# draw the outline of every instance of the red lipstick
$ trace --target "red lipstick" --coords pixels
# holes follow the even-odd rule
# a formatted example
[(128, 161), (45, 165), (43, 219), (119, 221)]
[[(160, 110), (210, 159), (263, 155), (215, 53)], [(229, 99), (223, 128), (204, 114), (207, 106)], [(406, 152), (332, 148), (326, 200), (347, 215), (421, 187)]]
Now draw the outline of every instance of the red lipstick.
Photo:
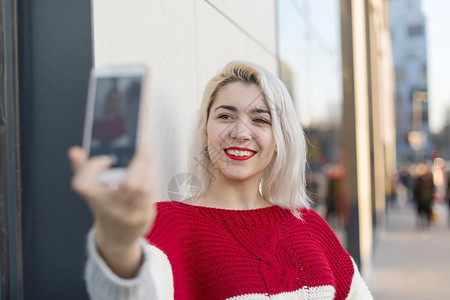
[[(231, 159), (240, 161), (247, 160), (254, 156), (256, 153), (254, 150), (246, 148), (234, 147), (230, 147), (225, 149), (224, 150), (225, 154)], [(248, 156), (239, 156), (228, 153), (227, 150), (247, 151), (254, 153), (253, 154)]]

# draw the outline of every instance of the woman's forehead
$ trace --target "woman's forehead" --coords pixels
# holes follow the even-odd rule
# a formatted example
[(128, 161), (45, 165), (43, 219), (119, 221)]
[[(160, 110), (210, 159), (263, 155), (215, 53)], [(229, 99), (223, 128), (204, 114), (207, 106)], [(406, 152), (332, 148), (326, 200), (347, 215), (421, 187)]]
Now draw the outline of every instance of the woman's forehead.
[(226, 85), (220, 89), (212, 106), (213, 110), (219, 107), (227, 106), (231, 106), (235, 107), (240, 110), (253, 110), (256, 108), (269, 110), (267, 102), (261, 89), (258, 85), (254, 84), (247, 84), (240, 82), (235, 82)]

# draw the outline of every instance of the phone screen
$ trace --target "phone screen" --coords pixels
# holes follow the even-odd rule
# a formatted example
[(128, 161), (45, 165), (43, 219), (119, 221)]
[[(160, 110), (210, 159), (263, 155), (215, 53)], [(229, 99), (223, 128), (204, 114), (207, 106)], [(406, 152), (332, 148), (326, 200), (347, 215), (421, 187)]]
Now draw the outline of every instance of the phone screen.
[(132, 77), (100, 77), (96, 79), (94, 109), (91, 136), (90, 149), (90, 156), (103, 155), (108, 155), (111, 159), (113, 168), (127, 167), (135, 151), (140, 102), (142, 90), (143, 77), (139, 76)]

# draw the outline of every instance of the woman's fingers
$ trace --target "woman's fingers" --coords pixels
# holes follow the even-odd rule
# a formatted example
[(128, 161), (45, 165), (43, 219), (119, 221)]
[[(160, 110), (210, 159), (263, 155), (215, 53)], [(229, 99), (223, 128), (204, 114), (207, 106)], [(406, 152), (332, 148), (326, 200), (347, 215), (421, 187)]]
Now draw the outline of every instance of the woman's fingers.
[(147, 193), (150, 191), (149, 189), (152, 185), (151, 179), (152, 180), (153, 167), (152, 157), (150, 151), (148, 147), (142, 147), (137, 150), (128, 168), (124, 181), (124, 185), (133, 188), (138, 189), (138, 192)]
[(147, 198), (150, 196), (154, 182), (152, 182), (152, 176), (153, 166), (151, 156), (147, 148), (142, 149), (138, 149), (129, 165), (124, 179), (122, 183), (119, 188), (122, 191), (136, 198), (140, 198), (142, 197)]
[[(151, 154), (148, 147), (140, 147), (136, 152), (127, 169), (124, 180), (117, 186), (110, 186), (100, 183), (98, 179), (101, 173), (111, 165), (111, 161), (109, 157), (105, 156), (100, 156), (87, 159), (85, 151), (79, 147), (72, 147), (69, 151), (68, 155), (75, 173), (72, 180), (72, 188), (78, 193), (86, 199), (100, 227), (114, 240), (124, 240), (132, 239), (136, 236), (135, 231), (142, 235), (143, 231), (147, 230), (154, 219), (156, 212), (153, 201), (153, 193), (155, 184), (154, 179), (154, 172)], [(112, 227), (115, 233), (110, 233)]]
[(115, 196), (118, 198), (122, 205), (124, 212), (130, 216), (135, 216), (129, 219), (130, 222), (143, 223), (150, 223), (154, 217), (153, 188), (155, 184), (153, 177), (154, 171), (150, 152), (147, 147), (136, 151), (134, 156), (128, 167), (127, 172), (123, 181), (120, 185)]
[(72, 185), (73, 189), (85, 197), (89, 200), (92, 198), (97, 198), (97, 197), (105, 187), (97, 180), (101, 172), (108, 168), (111, 164), (111, 159), (106, 156), (99, 156), (92, 158), (88, 161), (80, 166), (75, 161), (75, 166), (77, 170), (74, 177), (73, 176)]
[(68, 154), (69, 159), (71, 163), (72, 169), (75, 173), (82, 166), (85, 161), (86, 157), (86, 153), (83, 148), (82, 148), (78, 146), (74, 146), (69, 149)]

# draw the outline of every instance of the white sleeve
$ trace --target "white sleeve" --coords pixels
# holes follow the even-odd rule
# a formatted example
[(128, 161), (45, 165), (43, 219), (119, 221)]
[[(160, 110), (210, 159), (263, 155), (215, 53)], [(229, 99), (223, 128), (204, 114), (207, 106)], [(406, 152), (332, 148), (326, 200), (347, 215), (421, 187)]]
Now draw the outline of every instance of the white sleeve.
[(143, 253), (144, 257), (143, 262), (136, 277), (131, 279), (123, 279), (114, 274), (100, 256), (95, 245), (94, 236), (94, 230), (90, 230), (87, 239), (87, 251), (88, 257), (85, 270), (85, 278), (90, 299), (97, 300), (111, 300), (118, 299), (125, 300), (129, 299), (138, 300), (155, 299), (162, 300), (174, 298), (173, 278), (170, 263), (166, 255), (159, 249), (154, 246), (150, 245), (142, 238), (140, 242), (143, 248)]
[(373, 297), (370, 292), (364, 280), (360, 274), (358, 268), (356, 264), (353, 260), (353, 257), (352, 259), (354, 271), (354, 272), (351, 285), (349, 294), (348, 295), (347, 300), (373, 300)]

